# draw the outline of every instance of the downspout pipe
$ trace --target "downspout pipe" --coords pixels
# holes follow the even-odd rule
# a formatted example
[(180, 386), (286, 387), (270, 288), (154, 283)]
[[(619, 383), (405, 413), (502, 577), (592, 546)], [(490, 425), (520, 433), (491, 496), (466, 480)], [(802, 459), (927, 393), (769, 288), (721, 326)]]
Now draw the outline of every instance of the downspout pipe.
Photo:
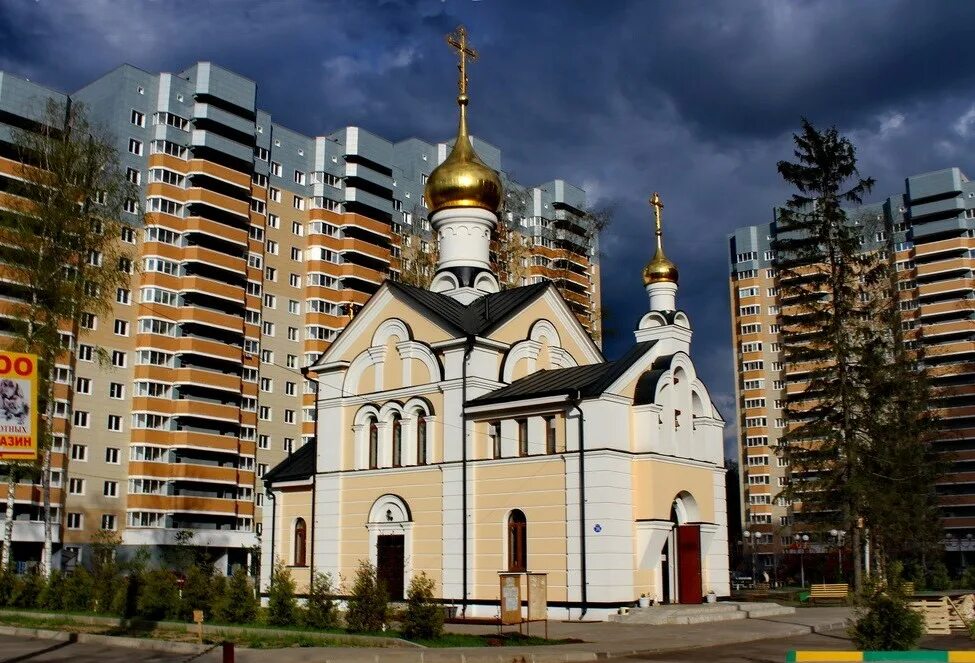
[(270, 589), (274, 574), (273, 569), (275, 557), (275, 541), (276, 519), (277, 506), (275, 494), (271, 485), (266, 484), (268, 498), (273, 502), (272, 511), (269, 560), (262, 560), (262, 573), (264, 564), (270, 563), (272, 572), (269, 575), (269, 583), (268, 588)]
[(467, 502), (468, 496), (467, 445), (467, 419), (466, 415), (467, 393), (467, 366), (473, 349), (475, 337), (468, 334), (466, 341), (462, 365), (462, 406), (461, 410), (462, 428), (462, 557), (462, 615), (466, 617), (466, 613), (468, 598), (468, 506)]
[(583, 619), (586, 615), (588, 610), (587, 603), (587, 565), (586, 542), (586, 514), (585, 445), (584, 426), (585, 420), (584, 413), (581, 407), (581, 391), (577, 390), (576, 394), (570, 401), (572, 406), (578, 413), (579, 463), (579, 515), (580, 537), (580, 564), (581, 580), (580, 589), (581, 609), (579, 620)]

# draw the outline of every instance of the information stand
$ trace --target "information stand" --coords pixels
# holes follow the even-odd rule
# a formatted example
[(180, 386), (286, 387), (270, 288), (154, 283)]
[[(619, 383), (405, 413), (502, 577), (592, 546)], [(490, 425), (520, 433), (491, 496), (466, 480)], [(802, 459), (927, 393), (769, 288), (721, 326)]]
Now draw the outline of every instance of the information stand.
[(500, 608), (499, 633), (501, 626), (519, 624), (519, 629), (522, 622), (521, 599), (521, 584), (520, 580), (522, 573), (499, 573), (500, 585)]
[(529, 634), (530, 623), (534, 621), (544, 621), (545, 625), (545, 639), (548, 639), (547, 598), (547, 574), (543, 573), (527, 573), (527, 583), (528, 587), (527, 592), (528, 614), (526, 626), (526, 634)]

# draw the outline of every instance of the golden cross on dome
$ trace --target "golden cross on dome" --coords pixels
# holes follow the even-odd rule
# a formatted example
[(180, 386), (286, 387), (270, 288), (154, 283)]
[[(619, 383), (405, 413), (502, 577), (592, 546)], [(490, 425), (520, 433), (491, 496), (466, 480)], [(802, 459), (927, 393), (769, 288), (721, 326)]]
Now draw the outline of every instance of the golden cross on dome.
[(478, 57), (478, 53), (468, 42), (466, 28), (461, 24), (454, 32), (446, 36), (446, 40), (449, 46), (457, 50), (459, 57), (458, 69), (459, 71), (459, 80), (458, 87), (460, 97), (466, 98), (467, 94), (467, 62), (468, 56), (472, 61), (476, 61)]
[(656, 235), (660, 235), (662, 232), (662, 225), (661, 221), (663, 205), (662, 200), (657, 192), (654, 192), (649, 200), (649, 203), (654, 210)]

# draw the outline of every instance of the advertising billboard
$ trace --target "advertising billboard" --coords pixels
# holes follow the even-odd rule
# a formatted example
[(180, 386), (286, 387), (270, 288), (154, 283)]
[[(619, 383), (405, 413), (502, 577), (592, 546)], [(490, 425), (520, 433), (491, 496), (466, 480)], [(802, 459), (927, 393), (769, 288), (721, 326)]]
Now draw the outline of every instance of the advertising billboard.
[(33, 460), (37, 459), (39, 437), (37, 403), (38, 387), (37, 355), (0, 351), (0, 460)]

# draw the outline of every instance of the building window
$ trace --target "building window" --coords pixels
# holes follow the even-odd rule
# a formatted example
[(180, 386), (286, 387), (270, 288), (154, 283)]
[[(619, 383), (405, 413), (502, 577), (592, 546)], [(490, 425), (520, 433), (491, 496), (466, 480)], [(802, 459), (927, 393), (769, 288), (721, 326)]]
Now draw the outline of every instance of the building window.
[(306, 566), (306, 550), (307, 530), (304, 518), (298, 518), (295, 524), (294, 531), (294, 566), (302, 567)]
[(119, 415), (110, 414), (108, 417), (107, 427), (109, 431), (113, 431), (118, 432), (122, 431), (122, 417)]
[(545, 418), (546, 428), (546, 454), (556, 454), (556, 421), (554, 416), (550, 416)]
[(70, 478), (69, 481), (69, 493), (73, 495), (84, 495), (85, 491), (85, 480), (78, 478)]
[(523, 511), (515, 509), (509, 516), (508, 521), (508, 572), (527, 572), (527, 522)]
[(143, 143), (136, 139), (130, 137), (128, 144), (128, 149), (130, 153), (141, 156), (143, 153)]
[(83, 525), (83, 516), (81, 513), (77, 513), (69, 512), (67, 515), (67, 529), (82, 529)]
[(120, 450), (117, 448), (107, 447), (105, 455), (105, 462), (111, 464), (119, 464), (119, 458)]
[(141, 127), (145, 127), (145, 117), (144, 113), (138, 111), (133, 109), (131, 112), (130, 120), (131, 124)]
[(116, 516), (113, 514), (103, 514), (102, 516), (101, 529), (106, 530), (112, 531), (116, 530)]
[(426, 417), (417, 413), (417, 428), (416, 432), (417, 440), (417, 465), (423, 465), (427, 464), (427, 424)]
[(402, 420), (398, 415), (394, 415), (392, 423), (392, 467), (400, 467), (402, 464)]
[(103, 495), (107, 497), (118, 497), (118, 481), (105, 481), (103, 488)]
[(489, 422), (489, 436), (491, 441), (493, 458), (498, 459), (502, 457), (501, 429), (500, 422)]
[(78, 461), (87, 461), (87, 446), (85, 445), (75, 443), (71, 445), (71, 459)]
[(518, 429), (519, 456), (528, 456), (528, 423), (527, 419), (521, 419), (517, 421)]
[(369, 447), (368, 451), (369, 455), (369, 469), (378, 469), (378, 426), (375, 421), (371, 421), (369, 425), (368, 434)]

